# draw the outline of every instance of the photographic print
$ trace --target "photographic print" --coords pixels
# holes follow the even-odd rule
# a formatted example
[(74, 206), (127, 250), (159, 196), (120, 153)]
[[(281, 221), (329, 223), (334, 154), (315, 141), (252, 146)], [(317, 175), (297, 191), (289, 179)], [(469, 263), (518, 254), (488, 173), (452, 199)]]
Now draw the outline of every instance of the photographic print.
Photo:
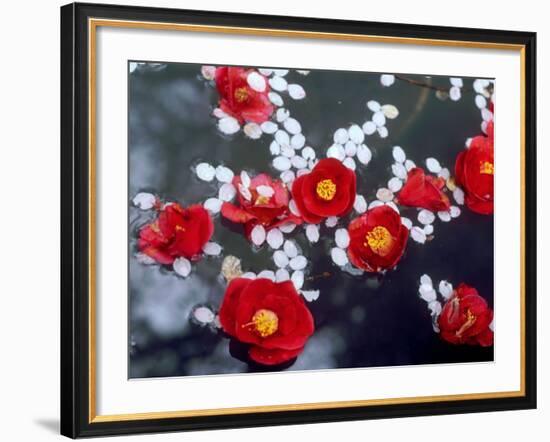
[(421, 364), (493, 362), (494, 327), (493, 322), (493, 214), (495, 79), (486, 78), (460, 78), (426, 75), (134, 61), (128, 61), (129, 155), (129, 378), (139, 378), (278, 371), (381, 367)]

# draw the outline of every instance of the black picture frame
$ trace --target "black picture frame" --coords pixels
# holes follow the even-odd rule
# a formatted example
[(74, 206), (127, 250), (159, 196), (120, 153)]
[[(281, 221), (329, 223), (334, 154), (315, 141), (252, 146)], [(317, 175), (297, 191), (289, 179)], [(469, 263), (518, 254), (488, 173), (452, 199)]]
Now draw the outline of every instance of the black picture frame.
[[(61, 434), (72, 438), (109, 435), (293, 424), (508, 410), (536, 408), (536, 121), (536, 33), (524, 32), (320, 19), (182, 10), (174, 9), (74, 3), (61, 7)], [(343, 407), (288, 411), (257, 412), (211, 416), (150, 418), (136, 420), (92, 421), (91, 414), (89, 358), (90, 326), (89, 284), (90, 280), (89, 203), (90, 198), (89, 177), (90, 158), (87, 147), (89, 138), (89, 31), (88, 22), (89, 18), (98, 18), (167, 23), (178, 23), (263, 29), (275, 29), (324, 33), (367, 35), (518, 45), (524, 48), (524, 115), (525, 119), (524, 134), (524, 282), (524, 395), (520, 396)]]

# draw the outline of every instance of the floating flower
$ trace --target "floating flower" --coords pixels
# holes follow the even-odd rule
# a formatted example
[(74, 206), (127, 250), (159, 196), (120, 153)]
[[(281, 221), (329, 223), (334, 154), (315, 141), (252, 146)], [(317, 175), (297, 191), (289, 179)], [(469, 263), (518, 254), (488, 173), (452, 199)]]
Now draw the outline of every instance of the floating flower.
[(219, 106), (223, 112), (237, 119), (239, 123), (250, 122), (261, 124), (269, 119), (273, 112), (274, 108), (268, 96), (269, 92), (269, 86), (264, 76), (252, 69), (246, 69), (238, 67), (217, 67), (215, 75), (216, 86), (220, 97)]
[(192, 260), (198, 259), (204, 247), (212, 237), (214, 226), (208, 211), (198, 204), (185, 208), (176, 203), (172, 203), (164, 206), (156, 220), (142, 228), (139, 233), (138, 246), (140, 252), (152, 258), (160, 264), (173, 264), (177, 258), (184, 258)]
[(450, 201), (446, 194), (442, 191), (445, 185), (445, 181), (443, 178), (426, 175), (423, 169), (416, 167), (408, 171), (407, 181), (399, 193), (397, 200), (398, 204), (435, 211), (448, 211), (450, 208)]
[(438, 321), (441, 338), (450, 343), (455, 344), (462, 344), (479, 345), (484, 347), (493, 345), (493, 332), (490, 327), (493, 317), (493, 312), (488, 306), (484, 298), (479, 295), (476, 289), (465, 284), (461, 283), (450, 298), (443, 307)]
[(301, 216), (307, 223), (317, 224), (326, 218), (333, 216), (343, 216), (350, 212), (354, 205), (356, 193), (356, 176), (354, 171), (348, 168), (335, 158), (327, 158), (319, 161), (310, 173), (298, 177), (294, 182), (292, 188), (292, 195)]
[(288, 192), (283, 182), (279, 180), (274, 180), (266, 174), (260, 174), (251, 179), (245, 171), (233, 178), (233, 186), (238, 190), (238, 206), (228, 202), (224, 202), (221, 209), (221, 215), (232, 222), (244, 224), (246, 234), (249, 239), (257, 226), (256, 233), (260, 230), (264, 233), (261, 243), (265, 240), (266, 231), (283, 224), (292, 223), (298, 224), (302, 222), (300, 218), (290, 212)]
[(394, 267), (403, 255), (409, 234), (409, 230), (402, 223), (400, 215), (388, 205), (382, 205), (369, 210), (359, 217), (351, 221), (348, 228), (349, 238), (349, 245), (347, 251), (348, 256), (353, 265), (369, 272), (380, 272)]
[(465, 202), (469, 209), (480, 214), (492, 214), (494, 209), (493, 205), (494, 191), (494, 153), (493, 124), (491, 121), (487, 127), (488, 136), (481, 135), (474, 137), (471, 141), (469, 148), (461, 152), (456, 159), (455, 168), (456, 181), (458, 185), (462, 187), (465, 193)]
[(243, 343), (250, 344), (249, 357), (255, 362), (266, 365), (274, 365), (286, 362), (296, 357), (303, 351), (305, 343), (314, 331), (314, 323), (313, 318), (303, 299), (296, 290), (292, 282), (286, 281), (278, 283), (266, 278), (249, 279), (243, 278), (237, 278), (232, 280), (227, 288), (219, 313), (221, 326), (226, 333)]

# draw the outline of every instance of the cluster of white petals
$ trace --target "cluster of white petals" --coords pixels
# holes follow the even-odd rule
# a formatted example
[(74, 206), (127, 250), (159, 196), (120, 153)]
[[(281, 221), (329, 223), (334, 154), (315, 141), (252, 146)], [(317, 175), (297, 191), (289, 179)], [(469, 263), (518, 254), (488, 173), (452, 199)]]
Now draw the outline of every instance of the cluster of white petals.
[(377, 132), (381, 138), (386, 138), (389, 134), (386, 123), (389, 118), (389, 120), (397, 118), (399, 114), (397, 107), (391, 104), (386, 104), (382, 105), (378, 102), (374, 100), (367, 101), (367, 108), (373, 113), (371, 119), (366, 121), (363, 125), (362, 129), (365, 135), (369, 136)]
[(432, 279), (429, 275), (425, 274), (421, 276), (418, 290), (419, 296), (422, 300), (426, 302), (428, 308), (432, 319), (432, 324), (433, 330), (437, 333), (439, 333), (438, 319), (442, 309), (442, 304), (452, 296), (453, 292), (453, 288), (452, 284), (445, 280), (441, 280), (438, 285), (436, 290), (433, 284)]

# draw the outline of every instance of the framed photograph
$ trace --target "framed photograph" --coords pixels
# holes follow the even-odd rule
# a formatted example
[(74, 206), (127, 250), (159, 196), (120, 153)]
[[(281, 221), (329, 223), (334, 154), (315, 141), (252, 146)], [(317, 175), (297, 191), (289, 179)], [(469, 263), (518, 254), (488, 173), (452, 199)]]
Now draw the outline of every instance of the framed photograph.
[(536, 404), (536, 252), (535, 33), (86, 4), (72, 4), (61, 7), (61, 192), (62, 196), (61, 269), (61, 433), (70, 437), (242, 427), (534, 408)]

